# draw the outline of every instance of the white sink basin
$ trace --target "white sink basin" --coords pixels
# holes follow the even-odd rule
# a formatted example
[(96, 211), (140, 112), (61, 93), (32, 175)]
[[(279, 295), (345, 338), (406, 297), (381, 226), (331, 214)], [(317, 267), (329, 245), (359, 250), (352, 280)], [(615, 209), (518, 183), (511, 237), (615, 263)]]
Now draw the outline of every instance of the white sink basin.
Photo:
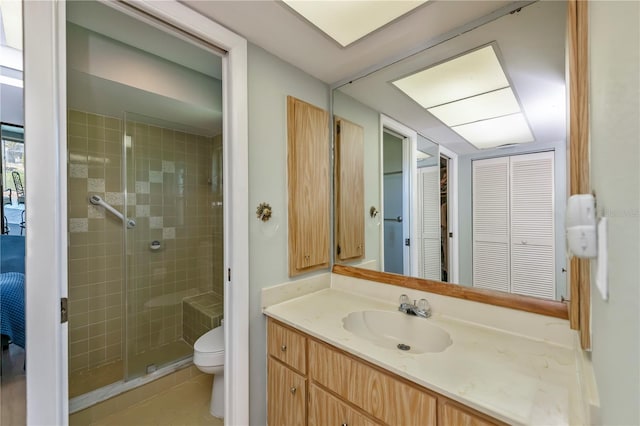
[(381, 347), (408, 353), (417, 354), (428, 352), (442, 352), (452, 344), (451, 336), (443, 329), (431, 323), (429, 319), (420, 318), (400, 312), (380, 311), (356, 311), (343, 318), (343, 327), (348, 331)]

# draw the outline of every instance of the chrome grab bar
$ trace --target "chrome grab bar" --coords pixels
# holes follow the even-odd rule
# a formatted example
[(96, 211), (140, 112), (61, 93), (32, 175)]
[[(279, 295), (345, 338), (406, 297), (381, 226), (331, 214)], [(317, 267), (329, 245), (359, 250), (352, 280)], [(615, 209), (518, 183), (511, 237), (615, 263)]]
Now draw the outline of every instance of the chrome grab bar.
[(98, 205), (103, 207), (117, 217), (126, 222), (127, 228), (131, 229), (135, 227), (136, 223), (134, 219), (127, 218), (125, 219), (124, 215), (102, 199), (99, 195), (93, 195), (89, 197), (90, 203), (94, 205)]

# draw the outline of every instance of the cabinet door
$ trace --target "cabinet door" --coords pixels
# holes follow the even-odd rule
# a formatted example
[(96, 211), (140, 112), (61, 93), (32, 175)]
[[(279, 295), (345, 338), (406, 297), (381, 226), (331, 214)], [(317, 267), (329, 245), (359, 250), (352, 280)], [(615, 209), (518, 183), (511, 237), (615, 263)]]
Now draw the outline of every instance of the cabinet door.
[(330, 210), (330, 196), (329, 157), (330, 153), (329, 136), (329, 117), (328, 112), (292, 97), (288, 97), (287, 129), (288, 133), (288, 180), (289, 272), (290, 276), (329, 266)]
[(490, 426), (503, 425), (503, 423), (463, 406), (443, 398), (439, 398), (438, 409), (438, 425), (443, 426), (448, 426), (452, 425), (461, 426)]
[(309, 357), (309, 378), (325, 387), (382, 422), (393, 425), (416, 426), (427, 426), (436, 424), (436, 413), (437, 409), (436, 398), (432, 395), (367, 365), (361, 361), (346, 355), (326, 345), (311, 340), (308, 345)]
[(336, 234), (337, 246), (336, 255), (339, 260), (352, 260), (364, 257), (364, 217), (365, 213), (364, 198), (364, 131), (362, 127), (343, 119), (335, 118), (335, 130), (336, 138), (335, 142), (336, 152), (335, 156), (336, 226)]
[(309, 426), (374, 426), (378, 424), (370, 420), (365, 416), (359, 413), (337, 398), (313, 384), (309, 385)]
[(267, 422), (269, 426), (302, 426), (306, 425), (306, 379), (280, 363), (269, 357), (268, 362), (268, 385), (267, 406), (268, 404)]

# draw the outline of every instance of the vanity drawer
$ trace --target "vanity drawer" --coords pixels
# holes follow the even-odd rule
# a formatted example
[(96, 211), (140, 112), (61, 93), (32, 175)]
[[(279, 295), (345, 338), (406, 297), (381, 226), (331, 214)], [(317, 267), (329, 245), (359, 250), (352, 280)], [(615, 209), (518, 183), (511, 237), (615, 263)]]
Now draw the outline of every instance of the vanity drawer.
[(313, 384), (309, 385), (309, 401), (308, 426), (346, 425), (351, 426), (375, 426), (380, 424), (372, 421), (365, 416), (359, 413), (332, 395)]
[(282, 325), (271, 319), (268, 319), (268, 354), (281, 361), (291, 367), (304, 374), (306, 373), (306, 337), (295, 331)]
[(437, 405), (435, 396), (412, 386), (403, 381), (392, 377), (370, 366), (324, 344), (309, 340), (309, 378), (334, 392), (342, 398), (352, 403), (383, 422), (389, 424), (425, 426), (426, 425), (436, 425)]
[(506, 426), (506, 424), (476, 411), (470, 408), (454, 402), (443, 397), (440, 397), (438, 403), (438, 413), (439, 425), (444, 426), (452, 425), (469, 426)]

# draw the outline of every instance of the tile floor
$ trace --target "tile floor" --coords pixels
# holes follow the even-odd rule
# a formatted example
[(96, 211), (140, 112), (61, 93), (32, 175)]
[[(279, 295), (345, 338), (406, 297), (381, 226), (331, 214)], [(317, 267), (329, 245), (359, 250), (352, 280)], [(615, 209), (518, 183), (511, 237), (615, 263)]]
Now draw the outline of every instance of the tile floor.
[[(70, 425), (102, 426), (111, 425), (123, 426), (154, 425), (160, 426), (171, 425), (198, 426), (202, 425), (223, 426), (225, 422), (210, 415), (209, 406), (213, 376), (199, 373), (195, 367), (189, 367), (169, 377), (159, 379), (145, 391), (132, 392), (131, 397), (140, 398), (139, 402), (128, 406), (129, 398), (115, 398), (102, 404), (101, 409), (102, 413), (92, 413), (88, 410), (70, 416)], [(12, 344), (7, 350), (2, 351), (2, 373), (0, 391), (0, 425), (19, 426), (26, 424), (26, 375), (23, 369), (24, 361), (24, 350)], [(167, 383), (178, 383), (173, 386), (165, 387)], [(92, 422), (92, 416), (97, 419)]]
[(0, 425), (15, 426), (26, 425), (26, 376), (24, 366), (25, 351), (14, 344), (10, 344), (8, 349), (2, 351), (2, 375), (0, 379)]
[(111, 408), (106, 404), (103, 408), (112, 413), (91, 422), (90, 414), (85, 415), (81, 412), (73, 415), (70, 419), (70, 425), (111, 426), (175, 425), (196, 426), (205, 425), (224, 426), (223, 420), (215, 418), (209, 414), (210, 395), (213, 375), (201, 374), (156, 394), (127, 408), (120, 410), (115, 402)]

